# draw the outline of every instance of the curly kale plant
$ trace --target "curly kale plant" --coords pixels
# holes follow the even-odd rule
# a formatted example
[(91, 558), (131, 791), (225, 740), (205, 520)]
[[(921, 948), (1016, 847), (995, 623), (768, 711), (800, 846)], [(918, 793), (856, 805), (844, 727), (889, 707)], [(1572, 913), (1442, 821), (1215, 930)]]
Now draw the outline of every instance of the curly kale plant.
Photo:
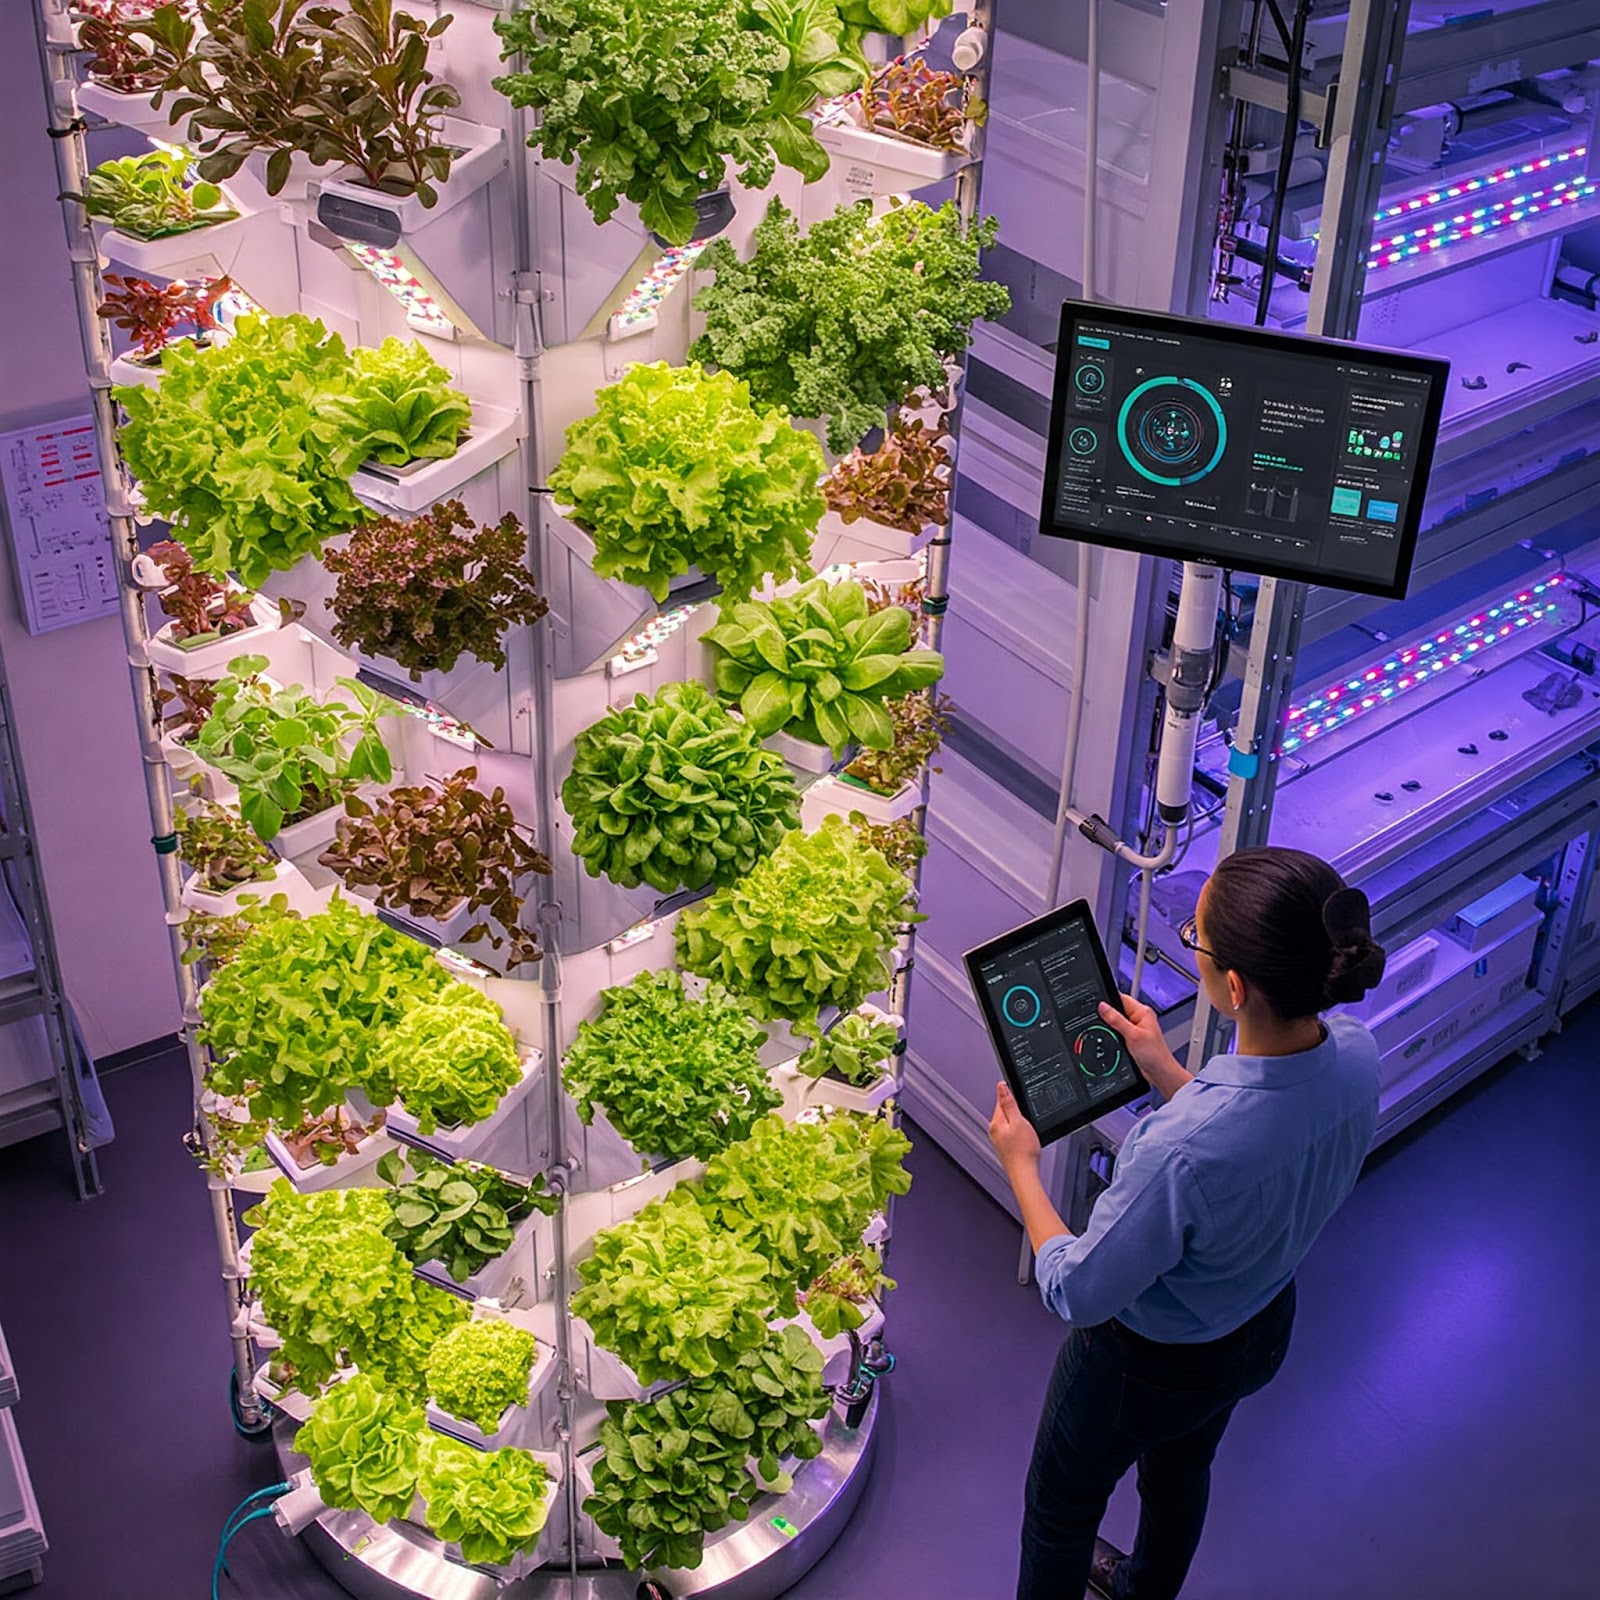
[(889, 1192), (903, 1193), (911, 1183), (902, 1163), (910, 1142), (886, 1120), (842, 1114), (817, 1123), (790, 1123), (773, 1114), (759, 1122), (748, 1139), (729, 1148), (709, 1162), (698, 1200), (716, 1222), (762, 1259), (770, 1276), (767, 1297), (782, 1315), (795, 1315), (798, 1295), (829, 1264), (859, 1247), (864, 1229)]
[(464, 653), (498, 669), (506, 664), (504, 636), (509, 627), (537, 622), (549, 609), (525, 567), (526, 533), (514, 514), (477, 529), (460, 500), (441, 502), (414, 519), (374, 517), (357, 525), (344, 548), (327, 550), (322, 563), (338, 580), (335, 594), (324, 603), (337, 617), (332, 632), (341, 644), (393, 660), (418, 681), (424, 671), (451, 671)]
[(820, 1030), (819, 1010), (827, 1005), (851, 1010), (890, 981), (889, 957), (901, 925), (922, 919), (908, 907), (909, 882), (836, 817), (830, 817), (811, 835), (794, 831), (741, 881), (681, 913), (677, 929), (678, 959), (691, 972), (718, 981), (747, 1001), (757, 1017), (786, 1019), (813, 1036)]
[(206, 1082), (220, 1095), (249, 1101), (252, 1117), (293, 1128), (307, 1115), (339, 1103), (351, 1088), (378, 1086), (374, 1062), (387, 1032), (410, 1010), (458, 988), (426, 948), (336, 897), (325, 911), (306, 918), (275, 917), (254, 927), (232, 958), (214, 974), (201, 993), (202, 1040), (214, 1057)]
[(783, 1494), (793, 1485), (784, 1460), (809, 1460), (821, 1452), (821, 1441), (810, 1423), (826, 1415), (830, 1400), (822, 1385), (822, 1354), (799, 1328), (791, 1326), (744, 1354), (717, 1376), (696, 1380), (649, 1404), (612, 1404), (598, 1436), (603, 1452), (593, 1470), (594, 1491), (583, 1504), (601, 1530), (619, 1541), (625, 1562), (636, 1571), (652, 1565), (694, 1569), (702, 1560), (705, 1535), (747, 1515), (764, 1489)]
[(423, 1408), (393, 1393), (380, 1390), (366, 1374), (360, 1372), (329, 1390), (317, 1403), (309, 1420), (295, 1435), (294, 1448), (306, 1456), (319, 1494), (327, 1506), (364, 1512), (381, 1524), (407, 1516), (416, 1495), (420, 1445), (426, 1432)]
[(478, 1123), (493, 1115), (504, 1093), (522, 1079), (522, 1062), (497, 1006), (476, 989), (454, 982), (436, 1001), (412, 1008), (387, 1032), (372, 1058), (368, 1091), (376, 1101), (390, 1087), (417, 1121), (420, 1134), (429, 1135), (439, 1126), (456, 1127)]
[(429, 1434), (422, 1447), (419, 1489), (424, 1500), (426, 1525), (439, 1539), (459, 1545), (466, 1563), (504, 1563), (535, 1543), (546, 1522), (550, 1506), (550, 1479), (546, 1467), (527, 1451), (511, 1448), (483, 1452), (443, 1434)]
[(870, 201), (842, 207), (801, 234), (793, 215), (775, 198), (755, 232), (753, 257), (743, 262), (727, 240), (714, 241), (700, 261), (716, 278), (695, 296), (695, 307), (706, 315), (705, 331), (690, 348), (690, 357), (744, 378), (756, 403), (798, 418), (826, 417), (829, 448), (847, 452), (914, 388), (940, 389), (946, 382), (945, 362), (966, 350), (974, 321), (1003, 314), (1010, 302), (1004, 286), (979, 281), (980, 255), (996, 238), (997, 224), (991, 217), (966, 228), (953, 202), (936, 210), (912, 201), (874, 218)]
[(710, 692), (695, 683), (666, 684), (651, 700), (639, 694), (631, 706), (615, 707), (577, 737), (572, 770), (560, 789), (562, 801), (573, 821), (573, 848), (591, 876), (604, 875), (628, 888), (647, 883), (664, 894), (734, 882), (770, 851), (798, 820), (798, 791), (782, 759), (762, 747), (753, 729), (731, 717)]
[(594, 1253), (577, 1266), (581, 1287), (572, 1299), (572, 1312), (588, 1321), (597, 1342), (625, 1362), (643, 1384), (687, 1376), (710, 1376), (763, 1342), (771, 1305), (764, 1259), (712, 1221), (691, 1192), (681, 1188), (595, 1238)]
[(803, 585), (795, 594), (767, 601), (751, 600), (723, 606), (719, 623), (703, 636), (715, 652), (716, 687), (725, 695), (737, 697), (743, 717), (761, 737), (784, 730), (801, 739), (827, 744), (836, 756), (854, 741), (874, 749), (891, 747), (895, 728), (883, 702), (936, 682), (945, 665), (937, 651), (914, 648), (914, 624), (908, 611), (895, 606), (870, 614), (865, 590), (853, 579), (832, 583), (820, 578)]
[(505, 1409), (528, 1402), (530, 1375), (539, 1353), (533, 1335), (501, 1318), (470, 1320), (451, 1330), (432, 1347), (426, 1370), (429, 1397), (440, 1409), (477, 1427), (483, 1434), (493, 1434)]
[(859, 1088), (869, 1087), (883, 1074), (886, 1062), (893, 1056), (900, 1042), (900, 1031), (897, 1025), (880, 1017), (853, 1011), (844, 1017), (820, 1039), (814, 1041), (797, 1063), (798, 1071), (814, 1079), (831, 1075), (847, 1085)]
[(266, 1320), (282, 1341), (280, 1358), (290, 1370), (290, 1386), (312, 1396), (343, 1367), (354, 1364), (380, 1387), (420, 1401), (427, 1357), (435, 1341), (469, 1314), (466, 1306), (454, 1296), (418, 1281), (383, 1231), (389, 1206), (381, 1193), (368, 1189), (332, 1189), (300, 1195), (282, 1178), (243, 1220), (256, 1230), (251, 1242), (250, 1281)]
[(772, 180), (774, 164), (767, 133), (772, 81), (786, 57), (779, 39), (746, 27), (744, 0), (657, 0), (645, 7), (628, 0), (541, 0), (495, 20), (507, 59), (520, 53), (517, 70), (494, 81), (515, 105), (538, 108), (539, 118), (528, 142), (552, 163), (576, 160), (575, 186), (598, 222), (609, 220), (621, 198), (638, 203), (645, 226), (673, 245), (689, 241), (697, 219), (695, 199), (723, 183), (732, 164), (742, 181), (759, 190)]
[(230, 340), (205, 347), (184, 340), (163, 351), (161, 384), (120, 386), (113, 393), (127, 415), (118, 439), (150, 511), (170, 521), (200, 569), (220, 575), (235, 569), (247, 586), (256, 587), (274, 570), (285, 570), (357, 521), (362, 511), (347, 482), (369, 451), (369, 441), (338, 418), (331, 403), (345, 388), (349, 363), (344, 343), (320, 322), (298, 314), (285, 317), (241, 316)]
[(765, 1035), (721, 985), (709, 985), (703, 999), (691, 999), (676, 971), (645, 971), (625, 985), (603, 990), (601, 1016), (581, 1024), (563, 1067), (563, 1081), (584, 1123), (590, 1123), (597, 1104), (635, 1150), (674, 1157), (705, 1157), (746, 1136), (756, 1120), (782, 1102), (759, 1058)]
[(548, 480), (554, 495), (595, 538), (595, 572), (645, 587), (658, 602), (665, 600), (672, 580), (697, 566), (730, 594), (748, 594), (769, 576), (781, 581), (806, 571), (811, 536), (825, 509), (818, 485), (825, 463), (815, 439), (790, 425), (787, 411), (752, 405), (750, 388), (727, 373), (708, 374), (697, 365), (675, 368), (657, 363), (633, 366), (620, 381), (598, 391), (595, 414), (568, 427), (565, 453)]
[(354, 349), (347, 392), (334, 403), (334, 410), (350, 434), (366, 439), (370, 459), (397, 467), (416, 460), (455, 456), (461, 435), (471, 421), (471, 405), (465, 395), (450, 387), (450, 375), (418, 341), (390, 337), (380, 347)]
[[(467, 1162), (443, 1163), (414, 1150), (406, 1156), (393, 1149), (377, 1163), (378, 1178), (393, 1187), (389, 1197), (391, 1215), (384, 1228), (388, 1236), (415, 1266), (439, 1260), (456, 1283), (463, 1283), (510, 1247), (516, 1227), (536, 1210), (551, 1214), (560, 1207), (558, 1197), (547, 1193), (542, 1173), (526, 1184), (505, 1177), (494, 1168)], [(414, 1175), (406, 1175), (408, 1161)]]

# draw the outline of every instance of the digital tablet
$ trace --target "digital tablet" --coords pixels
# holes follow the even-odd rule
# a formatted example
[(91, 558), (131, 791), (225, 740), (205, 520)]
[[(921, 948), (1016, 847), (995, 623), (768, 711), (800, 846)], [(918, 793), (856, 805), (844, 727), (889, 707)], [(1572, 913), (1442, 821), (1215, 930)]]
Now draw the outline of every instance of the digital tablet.
[(1046, 1145), (1143, 1095), (1148, 1088), (1119, 1034), (1098, 1016), (1101, 1000), (1123, 1011), (1119, 993), (1086, 900), (1079, 899), (965, 953), (965, 963), (1001, 1066), (1022, 1110)]

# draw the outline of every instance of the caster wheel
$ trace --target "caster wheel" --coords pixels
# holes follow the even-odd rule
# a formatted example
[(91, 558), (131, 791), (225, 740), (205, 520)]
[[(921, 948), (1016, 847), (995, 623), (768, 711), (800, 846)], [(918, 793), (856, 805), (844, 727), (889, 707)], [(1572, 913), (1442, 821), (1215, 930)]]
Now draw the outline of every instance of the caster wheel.
[(241, 1437), (253, 1440), (261, 1440), (270, 1436), (272, 1425), (271, 1409), (261, 1402), (261, 1415), (255, 1423), (246, 1422), (243, 1415), (238, 1388), (237, 1372), (230, 1372), (229, 1385), (229, 1399), (230, 1411), (234, 1427)]

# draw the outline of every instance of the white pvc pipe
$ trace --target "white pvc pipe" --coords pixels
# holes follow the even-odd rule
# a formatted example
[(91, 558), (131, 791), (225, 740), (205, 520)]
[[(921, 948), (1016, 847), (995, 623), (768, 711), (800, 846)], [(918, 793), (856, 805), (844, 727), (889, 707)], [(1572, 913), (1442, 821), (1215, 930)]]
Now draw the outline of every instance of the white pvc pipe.
[(1088, 666), (1088, 642), (1091, 600), (1089, 547), (1080, 541), (1077, 547), (1077, 607), (1073, 665), (1069, 694), (1068, 718), (1050, 863), (1046, 882), (1045, 909), (1053, 907), (1058, 901), (1066, 840), (1069, 829), (1084, 820), (1070, 803), (1084, 706), (1084, 682)]
[(1082, 298), (1086, 301), (1096, 300), (1097, 258), (1098, 151), (1100, 88), (1099, 0), (1088, 0), (1087, 90), (1085, 108), (1085, 150), (1082, 281)]

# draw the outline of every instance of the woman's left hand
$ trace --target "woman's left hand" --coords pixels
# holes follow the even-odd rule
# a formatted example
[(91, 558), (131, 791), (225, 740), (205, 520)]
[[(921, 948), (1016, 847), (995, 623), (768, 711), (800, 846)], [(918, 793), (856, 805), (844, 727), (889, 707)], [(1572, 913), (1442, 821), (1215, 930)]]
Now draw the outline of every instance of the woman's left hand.
[(1041, 1150), (1038, 1134), (1023, 1114), (1007, 1084), (1002, 1080), (997, 1086), (996, 1106), (988, 1128), (991, 1143), (1008, 1174), (1017, 1166), (1038, 1166)]

